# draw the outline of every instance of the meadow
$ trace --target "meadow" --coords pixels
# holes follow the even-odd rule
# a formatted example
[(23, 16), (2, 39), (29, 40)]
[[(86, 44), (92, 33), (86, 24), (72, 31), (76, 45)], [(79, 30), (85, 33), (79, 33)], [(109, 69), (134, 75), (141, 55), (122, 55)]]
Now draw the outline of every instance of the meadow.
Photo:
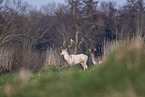
[(144, 39), (138, 38), (140, 39), (134, 39), (130, 42), (129, 43), (121, 44), (118, 46), (111, 52), (106, 57), (102, 64), (97, 64), (90, 67), (86, 70), (79, 69), (75, 66), (63, 66), (59, 65), (49, 66), (44, 67), (41, 71), (37, 73), (33, 73), (29, 71), (24, 69), (20, 70), (20, 72), (16, 73), (6, 73), (0, 74), (0, 97), (144, 97), (145, 93), (145, 82), (145, 69), (144, 71), (145, 65), (145, 58)]

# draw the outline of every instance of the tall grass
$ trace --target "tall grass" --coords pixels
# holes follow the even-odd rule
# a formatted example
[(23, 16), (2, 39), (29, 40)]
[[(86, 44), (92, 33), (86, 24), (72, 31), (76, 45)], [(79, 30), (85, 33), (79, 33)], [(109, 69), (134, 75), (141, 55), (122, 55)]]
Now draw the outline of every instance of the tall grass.
[(11, 49), (11, 47), (7, 48), (5, 47), (1, 47), (0, 52), (0, 72), (3, 72), (7, 70), (8, 71), (18, 71), (22, 68), (26, 68), (24, 69), (29, 70), (33, 72), (37, 72), (41, 70), (55, 69), (57, 70), (61, 69), (63, 70), (64, 68), (68, 68), (69, 66), (65, 61), (61, 55), (60, 56), (60, 51), (56, 50), (58, 49), (48, 48), (46, 52), (43, 52), (43, 53), (36, 50), (32, 50), (25, 48), (15, 48)]
[(42, 67), (44, 63), (45, 62), (43, 62), (45, 58), (42, 54), (37, 51), (31, 51), (27, 50), (29, 51), (25, 50), (24, 53), (23, 52), (21, 56), (23, 57), (20, 58), (21, 62), (20, 65), (21, 63), (20, 67), (21, 68), (19, 69), (24, 68), (33, 72), (38, 72)]
[[(18, 48), (19, 49), (13, 48), (13, 49), (9, 47), (1, 47), (0, 52), (0, 72), (16, 70), (17, 71), (21, 69), (22, 68), (26, 68), (24, 69), (30, 70), (34, 72), (37, 72), (41, 70), (45, 70), (46, 71), (51, 69), (51, 70), (55, 71), (64, 70), (70, 67), (66, 62), (62, 56), (60, 56), (60, 51), (58, 49), (54, 48), (48, 48), (46, 52), (42, 53), (39, 53), (39, 52), (35, 50), (31, 50)], [(136, 47), (139, 47), (143, 45), (144, 43), (144, 39), (138, 36), (139, 37), (134, 38), (130, 40), (129, 39), (125, 40), (120, 40), (116, 41), (116, 40), (109, 42), (104, 41), (104, 45), (103, 49), (104, 53), (103, 58), (105, 61), (114, 51), (115, 50), (121, 46), (119, 45), (126, 45), (130, 43), (132, 43), (133, 40), (135, 44), (136, 42)]]
[(56, 71), (63, 70), (69, 67), (69, 65), (68, 65), (60, 54), (60, 51), (56, 50), (58, 49), (52, 48), (48, 48), (44, 55), (45, 57), (44, 63), (44, 67), (42, 69), (43, 71), (47, 71), (51, 69), (51, 70)]
[(48, 49), (47, 50), (45, 56), (46, 56), (45, 65), (61, 65), (65, 62), (61, 61), (61, 57), (57, 50), (55, 49), (50, 48)]
[(30, 50), (26, 49), (22, 48), (24, 49), (18, 47), (2, 46), (0, 49), (0, 71), (1, 73), (6, 71), (11, 72), (19, 71), (20, 69), (24, 68), (33, 72), (37, 72), (42, 68), (45, 58), (41, 53), (35, 50)]
[(120, 39), (122, 40), (116, 40), (108, 41), (104, 40), (104, 44), (102, 49), (103, 53), (103, 60), (105, 61), (108, 56), (112, 53), (114, 52), (112, 51), (114, 51), (119, 47), (122, 45), (124, 45), (128, 44), (132, 41), (136, 39), (139, 39), (141, 37), (138, 37), (130, 39), (128, 38), (124, 40)]
[(14, 49), (9, 49), (5, 47), (1, 47), (0, 50), (0, 72), (7, 71), (11, 71), (13, 59)]

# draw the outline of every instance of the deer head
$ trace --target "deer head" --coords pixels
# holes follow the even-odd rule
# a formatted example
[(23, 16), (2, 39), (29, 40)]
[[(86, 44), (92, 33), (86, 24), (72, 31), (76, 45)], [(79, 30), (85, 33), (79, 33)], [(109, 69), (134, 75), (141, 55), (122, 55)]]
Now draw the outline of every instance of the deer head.
[(62, 49), (62, 51), (60, 55), (64, 55), (67, 54), (67, 47), (66, 49)]
[(95, 49), (89, 49), (90, 52), (93, 53), (97, 50)]

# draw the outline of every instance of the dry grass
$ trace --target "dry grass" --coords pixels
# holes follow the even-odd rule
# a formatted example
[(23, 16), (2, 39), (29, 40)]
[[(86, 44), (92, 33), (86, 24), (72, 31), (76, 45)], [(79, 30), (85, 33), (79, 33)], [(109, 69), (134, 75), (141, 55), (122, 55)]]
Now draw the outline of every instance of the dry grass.
[[(68, 68), (69, 66), (64, 59), (60, 54), (60, 51), (54, 48), (50, 48), (44, 53), (43, 54), (38, 52), (39, 51), (34, 51), (30, 50), (30, 51), (26, 49), (21, 50), (20, 47), (17, 51), (17, 49), (13, 49), (4, 47), (1, 47), (0, 52), (0, 72), (3, 72), (7, 70), (9, 71), (13, 70), (13, 69), (18, 71), (19, 70), (22, 68), (33, 71), (33, 72), (37, 72), (44, 69), (46, 70), (50, 68), (56, 69), (60, 68), (59, 69), (63, 70), (64, 68)], [(140, 37), (137, 37), (130, 40), (129, 39), (125, 40), (106, 42), (105, 41), (103, 50), (104, 52), (103, 61), (105, 61), (108, 56), (110, 56), (111, 53), (121, 46), (123, 46), (129, 44), (130, 44), (130, 47), (128, 47), (128, 51), (131, 51), (131, 49), (141, 49), (144, 45), (144, 39)], [(116, 57), (118, 58), (125, 55), (122, 55), (125, 53), (121, 53)], [(138, 57), (136, 61), (136, 62), (140, 61), (140, 57)], [(134, 56), (138, 56), (140, 55), (136, 55)], [(136, 50), (139, 51), (141, 50)], [(124, 52), (126, 51), (121, 51)]]
[(22, 58), (19, 60), (22, 60), (20, 64), (21, 64), (20, 68), (24, 68), (33, 72), (38, 72), (43, 65), (44, 57), (42, 54), (36, 51), (28, 51), (26, 49), (24, 53), (22, 53)]
[(47, 49), (47, 50), (45, 54), (44, 53), (45, 58), (44, 62), (44, 66), (41, 71), (44, 70), (52, 69), (56, 69), (57, 70), (58, 69), (63, 70), (63, 69), (68, 67), (68, 65), (63, 58), (59, 53), (59, 51), (55, 49), (51, 48)]
[(37, 72), (42, 68), (44, 61), (45, 57), (39, 52), (35, 50), (31, 50), (29, 51), (28, 49), (24, 49), (16, 47), (12, 47), (8, 46), (9, 47), (3, 46), (0, 49), (0, 72), (10, 71), (11, 72), (19, 71), (22, 68), (24, 68), (33, 72)]
[(130, 40), (128, 37), (126, 40), (120, 40), (106, 41), (104, 39), (104, 43), (103, 50), (102, 49), (103, 52), (103, 60), (105, 61), (108, 56), (114, 51), (122, 45), (124, 45), (128, 44), (132, 41), (139, 38), (138, 36), (138, 38), (134, 38)]
[(14, 49), (9, 49), (5, 47), (1, 47), (0, 50), (0, 63), (1, 61), (0, 66), (0, 72), (7, 71), (5, 70), (10, 71), (11, 71), (13, 58)]
[(45, 57), (46, 55), (46, 59), (44, 64), (47, 65), (60, 65), (64, 62), (61, 61), (61, 58), (60, 53), (59, 55), (56, 49), (49, 48), (51, 49), (47, 49), (46, 53)]

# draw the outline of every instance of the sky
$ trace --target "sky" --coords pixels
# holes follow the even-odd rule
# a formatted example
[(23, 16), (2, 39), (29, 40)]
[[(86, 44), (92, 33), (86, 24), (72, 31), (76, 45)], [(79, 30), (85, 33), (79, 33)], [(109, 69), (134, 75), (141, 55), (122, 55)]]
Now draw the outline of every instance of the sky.
[(59, 3), (65, 3), (65, 0), (21, 0), (25, 2), (26, 2), (34, 7), (40, 8), (42, 5), (46, 5), (48, 3), (54, 3), (52, 2)]
[[(48, 3), (53, 3), (51, 2), (60, 3), (65, 3), (65, 0), (21, 0), (25, 2), (26, 2), (34, 7), (40, 8), (42, 5), (46, 5)], [(123, 5), (126, 1), (127, 0), (98, 0), (100, 1), (114, 1), (118, 4), (116, 5)], [(97, 1), (99, 1), (97, 0), (95, 0)]]

